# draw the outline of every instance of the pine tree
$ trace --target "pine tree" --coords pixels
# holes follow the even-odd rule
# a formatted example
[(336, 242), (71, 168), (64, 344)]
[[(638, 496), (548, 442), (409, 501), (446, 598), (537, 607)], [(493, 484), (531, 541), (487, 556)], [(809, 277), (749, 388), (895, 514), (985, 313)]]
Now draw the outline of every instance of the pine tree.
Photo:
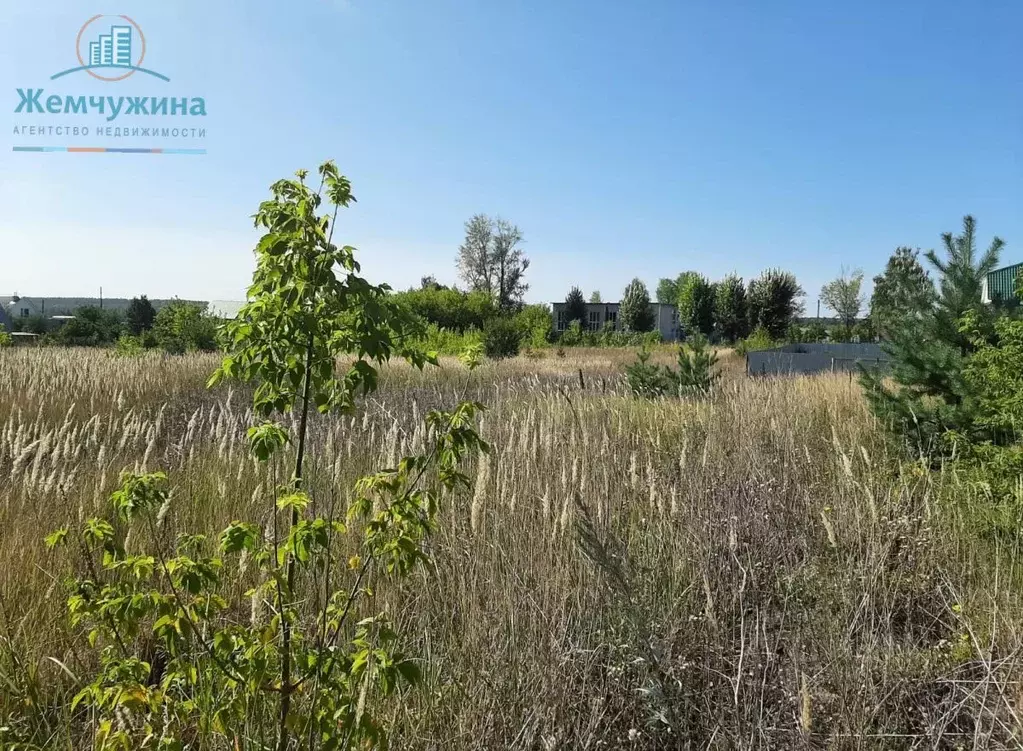
[(981, 303), (981, 283), (986, 274), (996, 267), (1003, 243), (997, 236), (978, 260), (975, 245), (975, 221), (967, 215), (962, 235), (943, 234), (946, 259), (929, 250), (925, 256), (937, 272), (939, 293), (932, 310), (918, 316), (902, 316), (884, 346), (892, 358), (891, 376), (897, 388), (887, 388), (883, 375), (864, 370), (861, 378), (873, 411), (889, 427), (906, 438), (913, 448), (924, 454), (940, 449), (944, 435), (950, 430), (970, 438), (976, 434), (976, 390), (964, 376), (964, 368), (971, 353), (985, 340), (994, 336), (992, 313)]
[(688, 346), (680, 347), (677, 358), (678, 371), (674, 375), (680, 395), (705, 395), (710, 392), (720, 374), (713, 369), (717, 362), (717, 353), (707, 346), (707, 340), (701, 335), (697, 334), (689, 339)]
[(648, 332), (654, 328), (654, 316), (648, 291), (644, 283), (636, 277), (629, 284), (624, 291), (619, 308), (619, 320), (627, 330), (635, 332)]
[(565, 300), (566, 325), (574, 321), (579, 321), (581, 325), (585, 325), (587, 310), (586, 303), (582, 292), (578, 287), (573, 286), (566, 297)]

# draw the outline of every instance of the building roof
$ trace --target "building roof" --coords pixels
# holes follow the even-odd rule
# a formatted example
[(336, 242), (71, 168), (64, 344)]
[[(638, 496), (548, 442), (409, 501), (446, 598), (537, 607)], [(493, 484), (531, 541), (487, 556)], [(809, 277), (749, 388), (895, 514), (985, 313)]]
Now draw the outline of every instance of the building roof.
[(225, 319), (232, 319), (236, 318), (240, 310), (247, 302), (244, 301), (215, 300), (208, 303), (207, 308), (207, 312), (212, 316)]

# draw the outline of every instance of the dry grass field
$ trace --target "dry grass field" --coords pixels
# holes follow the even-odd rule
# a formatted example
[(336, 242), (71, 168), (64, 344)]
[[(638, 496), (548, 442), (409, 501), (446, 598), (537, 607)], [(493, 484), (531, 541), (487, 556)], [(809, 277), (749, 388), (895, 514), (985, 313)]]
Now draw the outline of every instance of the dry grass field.
[[(437, 566), (377, 595), (393, 614), (410, 652), (422, 656), (427, 685), (386, 705), (395, 747), (411, 749), (975, 749), (1023, 747), (1019, 560), (1013, 539), (984, 533), (984, 486), (900, 460), (886, 444), (853, 379), (829, 375), (797, 379), (746, 379), (740, 358), (725, 353), (720, 390), (708, 400), (641, 401), (627, 395), (621, 373), (634, 351), (571, 350), (488, 364), (471, 375), (454, 360), (421, 374), (401, 364), (384, 368), (380, 389), (353, 416), (315, 419), (309, 467), (310, 495), (345, 502), (356, 477), (393, 463), (423, 439), (419, 425), (427, 408), (453, 405), (464, 392), (488, 406), (481, 429), (495, 451), (472, 469), (474, 489), (445, 499), (439, 531), (430, 542)], [(203, 383), (218, 361), (211, 356), (117, 358), (98, 350), (10, 349), (0, 355), (0, 724), (41, 748), (89, 748), (66, 706), (90, 666), (84, 636), (68, 627), (63, 583), (68, 561), (42, 544), (47, 531), (107, 510), (107, 499), (123, 468), (165, 469), (174, 489), (166, 523), (177, 529), (215, 534), (233, 519), (265, 516), (275, 467), (255, 464), (246, 451), (249, 394), (226, 386), (207, 392)]]

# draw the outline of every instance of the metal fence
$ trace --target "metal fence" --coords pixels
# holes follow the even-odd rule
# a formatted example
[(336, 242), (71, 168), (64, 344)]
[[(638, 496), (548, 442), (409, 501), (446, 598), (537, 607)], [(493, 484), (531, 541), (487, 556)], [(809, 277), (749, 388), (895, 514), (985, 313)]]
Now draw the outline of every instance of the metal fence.
[(879, 345), (871, 343), (809, 343), (805, 344), (790, 344), (768, 350), (749, 352), (746, 357), (746, 366), (748, 375), (797, 375), (827, 372), (843, 372), (858, 371), (861, 364), (865, 368), (884, 370), (890, 366), (890, 357)]

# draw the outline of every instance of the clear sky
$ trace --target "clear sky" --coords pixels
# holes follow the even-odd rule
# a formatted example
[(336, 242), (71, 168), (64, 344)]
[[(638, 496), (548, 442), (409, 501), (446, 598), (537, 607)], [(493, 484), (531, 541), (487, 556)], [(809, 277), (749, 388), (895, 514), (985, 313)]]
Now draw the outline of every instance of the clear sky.
[[(77, 0), (3, 1), (0, 81), (5, 135), (0, 150), (0, 294), (126, 296), (240, 299), (251, 275), (254, 235), (249, 218), (273, 180), (331, 156), (352, 180), (358, 204), (343, 216), (340, 238), (357, 247), (367, 277), (401, 288), (430, 273), (445, 283), (456, 281), (454, 258), (465, 220), (476, 211), (505, 217), (522, 227), (526, 241), (530, 301), (562, 299), (573, 283), (613, 301), (634, 275), (654, 288), (659, 278), (693, 268), (715, 279), (733, 270), (747, 278), (772, 265), (795, 271), (814, 308), (820, 286), (846, 265), (876, 275), (897, 245), (936, 247), (941, 231), (957, 230), (965, 213), (975, 214), (984, 244), (996, 233), (1008, 241), (1004, 261), (1023, 261), (1023, 2), (940, 0), (634, 0), (468, 0), (122, 1), (119, 6), (91, 8)], [(15, 115), (18, 88), (41, 87), (49, 94), (206, 97), (206, 156), (12, 153), (14, 144), (65, 145), (65, 139), (14, 136), (17, 125), (102, 122), (102, 117)], [(49, 75), (74, 65), (74, 38), (86, 18), (100, 12), (129, 14), (147, 34), (146, 66), (168, 75), (170, 83), (139, 75), (119, 83), (101, 83), (79, 73), (51, 82)], [(164, 120), (120, 117), (113, 125)]]

